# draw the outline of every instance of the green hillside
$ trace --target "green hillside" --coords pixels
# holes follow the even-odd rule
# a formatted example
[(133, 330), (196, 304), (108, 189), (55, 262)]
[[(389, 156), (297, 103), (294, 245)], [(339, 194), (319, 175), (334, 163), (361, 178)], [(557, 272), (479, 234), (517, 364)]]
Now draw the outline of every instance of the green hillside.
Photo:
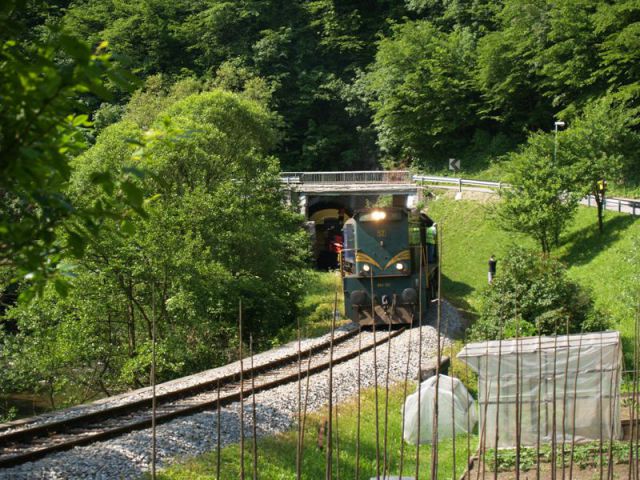
[[(561, 239), (561, 245), (552, 254), (569, 266), (569, 276), (592, 291), (596, 307), (605, 314), (610, 315), (615, 327), (621, 330), (627, 345), (633, 334), (633, 325), (630, 313), (620, 296), (630, 275), (632, 268), (627, 259), (633, 240), (640, 238), (640, 221), (629, 215), (606, 212), (605, 235), (598, 234), (595, 209), (580, 207), (574, 222)], [(483, 290), (487, 287), (487, 261), (490, 254), (495, 254), (498, 260), (504, 257), (510, 245), (515, 244), (535, 248), (533, 241), (521, 235), (503, 232), (496, 227), (488, 217), (492, 202), (475, 200), (454, 200), (451, 194), (447, 193), (439, 196), (428, 204), (429, 213), (440, 224), (443, 237), (443, 294), (472, 317), (479, 309)]]

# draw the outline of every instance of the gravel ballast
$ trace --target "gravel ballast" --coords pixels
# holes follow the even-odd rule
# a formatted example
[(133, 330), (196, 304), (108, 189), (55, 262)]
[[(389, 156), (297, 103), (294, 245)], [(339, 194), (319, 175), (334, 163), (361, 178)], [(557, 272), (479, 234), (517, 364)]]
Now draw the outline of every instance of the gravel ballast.
[[(117, 438), (51, 455), (38, 461), (0, 470), (0, 480), (21, 479), (137, 479), (150, 469), (151, 429), (128, 433)], [(157, 427), (157, 460), (159, 467), (165, 466), (177, 458), (197, 455), (214, 449), (216, 445), (216, 411), (212, 410), (177, 419)], [(291, 429), (297, 416), (298, 386), (296, 382), (255, 394), (258, 436), (263, 436)], [(392, 339), (389, 371), (391, 383), (403, 380), (410, 349), (409, 377), (416, 378), (418, 373), (418, 346), (419, 328), (413, 328)], [(357, 394), (357, 382), (353, 381), (357, 358), (335, 366), (333, 370), (334, 401), (342, 401)], [(239, 403), (235, 403), (221, 409), (221, 440), (224, 445), (239, 442)], [(328, 396), (328, 371), (311, 376), (309, 384), (308, 411), (314, 411), (327, 404)], [(431, 325), (422, 327), (422, 344), (423, 362), (434, 357), (437, 346), (436, 330)], [(373, 351), (368, 351), (361, 356), (361, 384), (363, 389), (374, 385)], [(442, 303), (442, 324), (458, 329), (462, 322), (458, 312), (446, 302)], [(378, 384), (384, 386), (387, 367), (387, 343), (377, 347)], [(252, 396), (245, 399), (245, 432), (248, 438), (252, 433)], [(279, 349), (261, 354), (262, 359), (269, 358), (298, 347), (293, 343)], [(323, 341), (319, 338), (303, 341), (303, 346)], [(198, 374), (179, 380), (191, 382), (197, 381)], [(214, 370), (228, 372), (232, 365)], [(120, 395), (115, 402), (121, 403), (126, 395)], [(306, 384), (303, 380), (302, 393), (304, 399)], [(49, 414), (46, 418), (50, 422), (56, 414)], [(430, 314), (435, 314), (435, 305), (431, 305)], [(211, 376), (213, 370), (201, 374)], [(449, 342), (447, 338), (442, 338), (445, 345)], [(254, 362), (261, 361), (257, 355)], [(71, 415), (64, 412), (59, 415)]]

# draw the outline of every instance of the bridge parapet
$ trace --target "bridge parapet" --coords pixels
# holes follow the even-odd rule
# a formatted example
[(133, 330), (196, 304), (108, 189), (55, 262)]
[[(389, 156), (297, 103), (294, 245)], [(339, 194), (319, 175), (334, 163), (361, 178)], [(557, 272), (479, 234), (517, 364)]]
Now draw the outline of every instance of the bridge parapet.
[(390, 171), (352, 171), (330, 172), (282, 172), (281, 175), (282, 182), (288, 184), (323, 184), (327, 185), (334, 184), (344, 185), (355, 184), (414, 184), (411, 171), (405, 170), (392, 170)]

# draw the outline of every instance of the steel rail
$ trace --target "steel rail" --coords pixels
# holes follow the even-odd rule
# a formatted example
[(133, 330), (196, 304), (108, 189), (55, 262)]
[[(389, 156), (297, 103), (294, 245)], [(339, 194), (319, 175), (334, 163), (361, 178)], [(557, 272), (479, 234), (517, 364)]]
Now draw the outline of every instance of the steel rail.
[[(44, 424), (0, 435), (0, 452), (11, 445), (33, 443), (43, 439), (49, 439), (55, 434), (62, 435), (67, 434), (76, 436), (68, 441), (61, 441), (52, 445), (47, 445), (20, 453), (0, 454), (0, 468), (10, 467), (40, 458), (51, 453), (70, 449), (76, 446), (85, 445), (133, 431), (148, 428), (151, 424), (151, 416), (121, 425), (104, 428), (95, 424), (101, 421), (114, 421), (114, 417), (118, 417), (151, 408), (151, 399), (146, 399), (52, 423)], [(157, 425), (179, 417), (227, 404), (240, 400), (241, 393), (235, 390), (231, 393), (222, 393), (221, 397), (214, 395), (213, 399), (175, 408), (171, 411), (158, 414), (156, 418)], [(279, 386), (297, 380), (297, 366), (294, 373), (283, 375), (273, 380), (262, 382), (253, 389), (249, 388), (244, 390), (243, 397)], [(298, 352), (270, 363), (255, 367), (252, 373), (267, 375), (280, 368), (285, 368), (290, 365), (296, 366)], [(180, 397), (174, 391), (164, 395), (164, 399), (181, 400), (207, 392), (202, 383), (194, 386), (180, 389)], [(225, 381), (227, 388), (234, 382), (238, 383), (239, 371), (205, 383), (215, 390), (218, 382)], [(392, 336), (379, 339), (376, 343), (372, 342), (362, 348), (363, 352), (385, 343), (389, 339), (402, 333), (404, 329), (393, 331)], [(310, 358), (325, 351), (329, 347), (321, 348), (324, 343), (305, 350), (305, 354)], [(357, 347), (333, 361), (340, 363), (356, 357), (358, 353)], [(324, 362), (311, 367), (307, 370), (307, 375), (315, 374), (328, 368), (328, 363)], [(359, 330), (355, 330), (336, 339), (342, 343), (358, 334)], [(87, 433), (86, 426), (93, 424), (94, 433)], [(243, 373), (250, 373), (252, 369), (247, 369)]]
[[(51, 433), (59, 433), (64, 429), (83, 424), (88, 420), (98, 420), (124, 414), (151, 406), (152, 398), (148, 397), (86, 413), (58, 421), (39, 423), (32, 426), (23, 427), (28, 423), (23, 423), (17, 426), (18, 429), (4, 433), (0, 430), (0, 448), (4, 443), (17, 441), (23, 438), (29, 438), (37, 435), (47, 435)], [(219, 381), (222, 387), (227, 383), (237, 381), (239, 377), (239, 370), (204, 382), (170, 391), (161, 393), (156, 396), (156, 400), (163, 402), (172, 401), (192, 395), (199, 390), (206, 391), (215, 388)], [(278, 366), (278, 361), (282, 365), (296, 360), (298, 356), (298, 351), (286, 355), (275, 361), (256, 366), (252, 369), (245, 369), (244, 373), (257, 374)], [(303, 355), (308, 356), (329, 348), (329, 339), (302, 351)], [(358, 335), (358, 329), (354, 329), (334, 340), (338, 343), (342, 343)], [(11, 428), (12, 424), (5, 424), (4, 429)]]

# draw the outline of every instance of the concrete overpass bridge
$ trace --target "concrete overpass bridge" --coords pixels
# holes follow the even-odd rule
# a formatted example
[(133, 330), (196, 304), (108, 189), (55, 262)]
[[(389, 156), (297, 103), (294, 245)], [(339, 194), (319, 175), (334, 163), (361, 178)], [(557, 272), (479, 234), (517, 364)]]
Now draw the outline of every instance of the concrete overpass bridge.
[(317, 210), (325, 208), (344, 209), (350, 215), (355, 209), (362, 208), (377, 201), (381, 196), (390, 195), (394, 205), (410, 206), (419, 196), (422, 187), (414, 181), (412, 172), (404, 170), (395, 170), (391, 171), (356, 171), (334, 172), (281, 172), (281, 180), (289, 192), (289, 201), (293, 204), (299, 205), (301, 211), (307, 218), (311, 218)]

